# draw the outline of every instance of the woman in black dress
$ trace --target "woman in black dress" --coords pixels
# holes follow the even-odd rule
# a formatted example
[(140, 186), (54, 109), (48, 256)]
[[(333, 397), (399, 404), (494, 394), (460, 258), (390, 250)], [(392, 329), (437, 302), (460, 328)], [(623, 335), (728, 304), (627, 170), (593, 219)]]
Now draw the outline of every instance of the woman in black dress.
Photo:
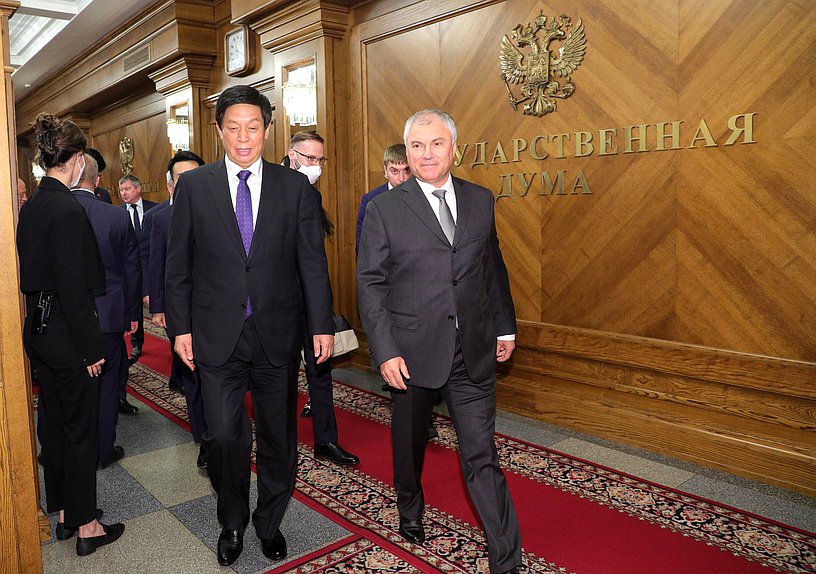
[(104, 362), (105, 344), (94, 305), (94, 294), (104, 290), (104, 272), (93, 231), (82, 207), (68, 189), (78, 182), (84, 168), (85, 137), (74, 122), (61, 120), (49, 114), (39, 114), (35, 124), (39, 164), (46, 172), (37, 190), (21, 209), (17, 233), (17, 246), (20, 263), (21, 291), (25, 294), (27, 311), (24, 329), (24, 344), (32, 366), (33, 376), (38, 382), (41, 408), (38, 434), (42, 447), (42, 459), (48, 512), (60, 512), (56, 535), (61, 541), (70, 538), (78, 531), (77, 554), (83, 556), (119, 538), (124, 530), (124, 524), (103, 525), (98, 520), (102, 513), (96, 507), (97, 425), (100, 375)]

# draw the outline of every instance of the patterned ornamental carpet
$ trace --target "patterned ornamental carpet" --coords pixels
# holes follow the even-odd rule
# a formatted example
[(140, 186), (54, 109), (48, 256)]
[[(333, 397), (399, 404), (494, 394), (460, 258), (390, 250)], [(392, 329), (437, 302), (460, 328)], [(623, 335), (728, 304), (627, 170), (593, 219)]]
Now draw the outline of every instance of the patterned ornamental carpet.
[[(665, 574), (744, 574), (777, 572), (816, 573), (816, 535), (764, 519), (510, 437), (497, 434), (496, 442), (522, 528), (525, 573)], [(404, 572), (489, 573), (484, 537), (465, 494), (452, 422), (444, 416), (435, 416), (440, 436), (429, 443), (423, 477), (427, 507), (423, 518), (427, 539), (424, 545), (409, 544), (397, 533), (398, 517), (391, 480), (390, 399), (336, 381), (333, 394), (342, 444), (361, 458), (361, 464), (351, 469), (313, 458), (312, 435), (310, 419), (298, 418), (299, 460), (295, 497), (353, 533), (346, 539), (269, 572), (350, 573)], [(150, 333), (140, 362), (131, 368), (130, 383), (133, 391), (169, 418), (188, 428), (184, 396), (168, 390), (169, 347), (163, 334), (145, 326)], [(302, 372), (299, 381), (299, 409), (306, 400), (306, 382)]]

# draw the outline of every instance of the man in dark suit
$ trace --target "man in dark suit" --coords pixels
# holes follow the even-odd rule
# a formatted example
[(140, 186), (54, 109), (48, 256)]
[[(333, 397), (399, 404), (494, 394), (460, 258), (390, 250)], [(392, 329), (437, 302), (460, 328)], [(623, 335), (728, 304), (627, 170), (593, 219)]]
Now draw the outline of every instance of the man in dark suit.
[[(165, 210), (160, 206), (148, 212), (148, 217), (153, 213), (150, 235), (148, 274), (145, 281), (149, 295), (149, 308), (153, 324), (166, 330), (165, 280), (166, 256), (172, 212), (172, 203), (175, 186), (181, 174), (206, 163), (197, 155), (189, 151), (178, 151), (168, 163), (168, 191), (170, 195), (168, 206)], [(172, 361), (170, 381), (176, 378), (185, 396), (192, 435), (195, 443), (201, 444), (196, 464), (201, 469), (207, 468), (206, 443), (203, 439), (206, 429), (198, 373), (187, 368), (177, 354), (173, 352), (174, 338), (169, 336), (171, 347)], [(147, 235), (147, 225), (143, 233)]]
[(249, 518), (250, 457), (252, 440), (251, 425), (242, 401), (247, 390), (251, 389), (257, 434), (258, 505), (251, 517), (265, 556), (276, 561), (286, 556), (286, 542), (279, 527), (294, 487), (296, 463), (296, 388), (303, 313), (308, 317), (308, 328), (319, 363), (331, 357), (333, 346), (332, 298), (323, 238), (320, 204), (305, 175), (262, 159), (264, 143), (269, 134), (272, 110), (268, 99), (251, 86), (233, 86), (223, 91), (216, 104), (216, 122), (226, 158), (182, 174), (176, 186), (166, 268), (166, 299), (168, 335), (176, 337), (175, 349), (189, 368), (199, 370), (207, 430), (208, 473), (217, 496), (217, 515), (222, 528), (217, 547), (218, 563), (229, 566), (243, 550), (243, 533)]
[[(106, 163), (103, 157), (99, 151), (89, 147), (86, 152), (93, 157), (97, 164), (98, 172), (100, 176), (106, 168)], [(112, 200), (108, 191), (104, 188), (99, 187), (98, 183), (94, 191), (96, 197), (100, 200), (108, 204), (112, 204)]]
[[(338, 442), (338, 430), (333, 401), (333, 390), (332, 371), (330, 360), (317, 365), (309, 336), (304, 334), (304, 367), (309, 393), (309, 400), (300, 416), (311, 417), (314, 437), (314, 452), (316, 457), (330, 460), (341, 465), (354, 465), (359, 463), (359, 457), (345, 450)], [(289, 167), (306, 175), (313, 186), (317, 182), (326, 159), (324, 155), (324, 139), (314, 131), (300, 131), (293, 135), (284, 165), (288, 163)], [(332, 231), (333, 225), (324, 212), (324, 235), (329, 236)], [(317, 189), (313, 189), (322, 205), (322, 197)]]
[(385, 149), (383, 161), (385, 177), (387, 181), (383, 184), (363, 195), (361, 201), (358, 211), (356, 230), (355, 253), (359, 252), (360, 237), (364, 220), (366, 207), (369, 201), (370, 201), (382, 193), (399, 185), (408, 179), (412, 175), (407, 161), (405, 144), (400, 143), (392, 145)]
[(95, 298), (100, 327), (105, 336), (106, 352), (99, 395), (98, 466), (103, 469), (124, 457), (124, 448), (115, 444), (118, 416), (119, 390), (127, 376), (127, 356), (123, 334), (132, 332), (136, 327), (140, 306), (135, 296), (140, 274), (136, 236), (125, 212), (97, 199), (94, 192), (99, 179), (95, 160), (90, 154), (86, 154), (83, 174), (79, 182), (71, 191), (82, 205), (91, 223), (105, 270), (105, 292)]
[[(156, 216), (170, 206), (172, 201), (173, 185), (172, 176), (168, 170), (166, 183), (170, 195), (169, 199), (146, 211), (142, 221), (142, 233), (139, 242), (139, 251), (143, 278), (142, 287), (142, 304), (151, 311), (150, 288), (150, 252), (153, 223)], [(171, 354), (174, 358), (172, 363), (170, 376), (168, 382), (168, 387), (177, 392), (184, 393), (183, 384), (178, 366), (181, 362), (172, 351), (172, 341), (171, 343)], [(129, 361), (134, 364), (139, 356), (138, 354)], [(166, 247), (162, 251), (162, 258), (166, 252)], [(153, 318), (152, 323), (157, 324)], [(173, 163), (173, 158), (169, 161)], [(169, 225), (169, 215), (167, 220)]]
[(395, 486), (400, 517), (399, 532), (408, 542), (421, 543), (426, 539), (421, 520), (424, 502), (421, 480), (427, 430), (436, 388), (441, 391), (453, 419), (459, 443), (462, 469), (470, 497), (485, 530), (491, 573), (516, 572), (521, 563), (521, 545), (519, 524), (494, 443), (495, 413), (495, 362), (508, 360), (515, 347), (515, 314), (506, 270), (500, 250), (494, 221), (494, 198), (489, 190), (449, 175), (457, 143), (454, 119), (440, 110), (423, 110), (413, 115), (404, 127), (409, 166), (415, 177), (370, 201), (367, 207), (358, 256), (357, 283), (360, 314), (374, 360), (386, 382), (392, 387), (393, 410), (392, 425)]
[[(122, 201), (122, 208), (126, 209), (137, 237), (137, 241), (141, 241), (143, 233), (143, 221), (147, 211), (157, 206), (155, 202), (144, 200), (141, 196), (142, 190), (139, 178), (133, 175), (126, 175), (119, 180), (119, 190)], [(135, 362), (140, 355), (144, 340), (144, 326), (142, 313), (140, 313), (138, 321), (138, 328), (131, 336), (131, 342), (132, 348), (130, 358), (131, 363)], [(126, 384), (120, 388), (120, 399), (119, 410), (121, 414), (132, 415), (137, 413), (139, 409), (127, 401)], [(143, 286), (141, 278), (135, 295), (141, 305), (143, 298)]]

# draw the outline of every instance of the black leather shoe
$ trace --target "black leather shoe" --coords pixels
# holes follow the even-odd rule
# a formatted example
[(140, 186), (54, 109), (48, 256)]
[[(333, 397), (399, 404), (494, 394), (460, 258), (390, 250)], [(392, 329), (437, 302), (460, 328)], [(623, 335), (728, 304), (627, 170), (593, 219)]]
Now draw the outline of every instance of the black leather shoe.
[(100, 524), (106, 533), (99, 536), (85, 538), (77, 537), (76, 550), (78, 556), (86, 556), (95, 552), (97, 548), (114, 542), (123, 534), (125, 527), (123, 523), (118, 523), (109, 525)]
[(420, 544), (425, 541), (425, 534), (424, 529), (420, 520), (416, 520), (400, 517), (399, 534), (406, 540), (411, 543)]
[(142, 353), (141, 347), (137, 346), (133, 346), (130, 354), (130, 358), (133, 359), (138, 359), (138, 358)]
[(223, 566), (228, 566), (234, 563), (240, 555), (243, 549), (243, 537), (246, 524), (242, 528), (235, 530), (223, 528), (218, 540), (217, 547), (217, 556), (219, 564)]
[(98, 464), (98, 469), (104, 469), (116, 462), (120, 460), (124, 457), (124, 450), (122, 446), (117, 445), (113, 447), (110, 455), (104, 460), (100, 460)]
[(303, 409), (301, 412), (300, 416), (303, 418), (308, 418), (312, 416), (311, 404), (310, 401), (305, 404)]
[(359, 458), (343, 449), (338, 443), (334, 442), (323, 444), (316, 444), (314, 447), (314, 453), (317, 458), (323, 458), (331, 460), (337, 464), (342, 465), (354, 465), (359, 463)]
[(429, 441), (439, 436), (438, 430), (436, 428), (433, 424), (434, 423), (430, 423), (428, 428), (427, 439)]
[(127, 415), (134, 415), (138, 413), (139, 409), (135, 406), (128, 402), (126, 398), (119, 401), (119, 408), (118, 406), (119, 413)]
[[(78, 528), (65, 527), (63, 523), (58, 522), (56, 526), (56, 538), (61, 541), (67, 540), (74, 536), (77, 532)], [(103, 513), (103, 509), (97, 509), (96, 520), (101, 520)]]
[(205, 443), (202, 440), (196, 464), (198, 469), (207, 469), (208, 466), (207, 451)]
[(516, 567), (515, 567), (510, 570), (504, 573), (505, 574), (519, 574), (520, 570)]
[(263, 554), (271, 560), (276, 561), (285, 558), (287, 554), (287, 547), (286, 540), (279, 529), (272, 538), (260, 538)]

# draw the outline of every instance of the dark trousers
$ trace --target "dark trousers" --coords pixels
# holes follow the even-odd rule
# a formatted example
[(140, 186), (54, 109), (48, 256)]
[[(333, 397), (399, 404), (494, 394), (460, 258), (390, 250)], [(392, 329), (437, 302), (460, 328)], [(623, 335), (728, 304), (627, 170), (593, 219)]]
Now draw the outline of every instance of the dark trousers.
[(315, 444), (324, 444), (338, 441), (338, 432), (336, 418), (333, 405), (333, 395), (332, 372), (330, 360), (317, 364), (314, 354), (313, 337), (307, 334), (304, 327), (304, 363), (311, 407), (314, 438)]
[[(449, 409), (459, 442), (461, 467), (470, 498), (484, 528), (487, 541), (490, 571), (505, 572), (521, 564), (521, 545), (520, 528), (504, 475), (500, 466), (494, 440), (495, 422), (495, 376), (480, 382), (470, 380), (466, 371), (458, 337), (451, 375), (446, 384), (440, 389)], [(395, 486), (397, 490), (397, 504), (400, 515), (410, 519), (420, 519), (424, 508), (424, 499), (421, 482), (428, 426), (437, 390), (409, 386), (405, 392), (392, 392), (393, 403), (392, 430)]]
[(183, 389), (183, 377), (189, 370), (178, 355), (175, 353), (174, 346), (175, 337), (168, 337), (170, 346), (171, 359), (171, 371), (168, 383), (171, 389)]
[(172, 359), (171, 374), (171, 380), (175, 371), (180, 386), (182, 386), (187, 406), (189, 420), (191, 428), (191, 433), (195, 443), (200, 443), (203, 439), (206, 432), (206, 425), (203, 406), (199, 370), (192, 371), (183, 363), (178, 355), (173, 351), (175, 339), (174, 337), (169, 337), (171, 346)]
[(64, 320), (60, 317), (52, 317), (47, 332), (42, 335), (31, 335), (30, 319), (26, 319), (24, 330), (25, 347), (32, 365), (32, 374), (39, 384), (38, 436), (40, 441), (48, 513), (64, 510), (65, 525), (70, 528), (77, 528), (95, 519), (97, 506), (96, 489), (98, 408), (99, 404), (99, 379), (90, 377), (78, 356)]
[(217, 496), (217, 518), (225, 529), (240, 529), (249, 519), (250, 458), (252, 441), (251, 424), (243, 403), (245, 393), (250, 389), (255, 413), (257, 447), (256, 460), (258, 475), (258, 503), (252, 517), (258, 537), (271, 538), (276, 533), (294, 489), (297, 454), (296, 447), (297, 359), (279, 367), (270, 364), (262, 349), (253, 318), (246, 320), (233, 354), (225, 364), (216, 366), (198, 362), (198, 366), (207, 431), (205, 435), (208, 457), (208, 473)]
[[(138, 327), (136, 331), (131, 334), (131, 343), (133, 347), (137, 347), (142, 348), (144, 343), (144, 318), (143, 314), (144, 313), (140, 312), (138, 322)], [(140, 311), (142, 310), (140, 305)]]
[(100, 461), (104, 461), (110, 456), (115, 443), (119, 411), (118, 412), (119, 394), (123, 379), (127, 380), (128, 371), (127, 354), (123, 333), (105, 333), (106, 357), (101, 378), (99, 397), (98, 430), (98, 453)]

